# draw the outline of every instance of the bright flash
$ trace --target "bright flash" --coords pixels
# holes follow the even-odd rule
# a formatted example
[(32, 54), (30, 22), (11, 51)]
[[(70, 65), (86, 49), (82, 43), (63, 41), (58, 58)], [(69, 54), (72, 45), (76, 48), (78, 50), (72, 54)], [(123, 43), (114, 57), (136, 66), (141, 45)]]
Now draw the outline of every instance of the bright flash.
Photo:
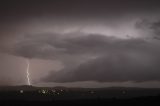
[(26, 69), (27, 75), (27, 81), (28, 85), (31, 85), (30, 80), (30, 76), (29, 69), (30, 65), (29, 60), (26, 60), (27, 64), (27, 71)]

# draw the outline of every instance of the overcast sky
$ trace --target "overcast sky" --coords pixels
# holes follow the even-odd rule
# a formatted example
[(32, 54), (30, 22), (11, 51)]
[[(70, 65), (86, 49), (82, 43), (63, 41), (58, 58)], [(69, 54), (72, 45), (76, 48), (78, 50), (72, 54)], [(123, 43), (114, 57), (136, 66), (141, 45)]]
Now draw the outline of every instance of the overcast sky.
[(84, 0), (36, 0), (32, 1), (24, 0), (5, 0), (0, 2), (0, 85), (23, 85), (27, 84), (27, 72), (26, 74), (27, 65), (26, 60), (29, 60), (30, 65), (29, 69), (31, 84), (39, 86), (51, 86), (96, 87), (121, 86), (146, 87), (160, 87), (160, 13), (160, 2), (157, 0)]

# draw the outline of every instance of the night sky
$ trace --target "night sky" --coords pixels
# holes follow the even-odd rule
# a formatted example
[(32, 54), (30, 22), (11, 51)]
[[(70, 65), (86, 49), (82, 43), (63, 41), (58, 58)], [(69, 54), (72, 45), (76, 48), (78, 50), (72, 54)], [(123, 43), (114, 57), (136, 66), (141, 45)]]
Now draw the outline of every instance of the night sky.
[(160, 87), (160, 4), (159, 0), (5, 0), (1, 0), (0, 3), (0, 85), (27, 85), (27, 65), (26, 61), (29, 61), (29, 77), (32, 85), (39, 86), (56, 86), (79, 87), (104, 87), (113, 86), (146, 87)]

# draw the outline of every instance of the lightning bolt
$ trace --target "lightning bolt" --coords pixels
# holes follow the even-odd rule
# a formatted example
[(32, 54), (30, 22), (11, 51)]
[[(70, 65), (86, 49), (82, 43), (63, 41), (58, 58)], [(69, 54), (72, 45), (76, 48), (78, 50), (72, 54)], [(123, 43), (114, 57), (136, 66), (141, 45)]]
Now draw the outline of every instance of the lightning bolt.
[(26, 69), (27, 77), (27, 84), (30, 85), (31, 85), (30, 78), (29, 68), (30, 66), (29, 60), (26, 60), (27, 66), (27, 71)]

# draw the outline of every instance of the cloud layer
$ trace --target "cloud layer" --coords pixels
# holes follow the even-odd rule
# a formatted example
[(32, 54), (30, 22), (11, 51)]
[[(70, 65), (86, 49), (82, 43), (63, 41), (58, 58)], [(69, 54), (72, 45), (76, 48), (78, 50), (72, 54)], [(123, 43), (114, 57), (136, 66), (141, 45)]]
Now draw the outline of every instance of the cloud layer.
[[(55, 72), (52, 69), (47, 77), (46, 77), (41, 80), (48, 82), (66, 82), (87, 81), (110, 82), (136, 81), (147, 81), (160, 80), (160, 75), (159, 68), (160, 58), (159, 53), (160, 55), (159, 45), (160, 47), (159, 41), (154, 41), (154, 39), (146, 40), (142, 38), (130, 38), (129, 36), (125, 39), (117, 38), (113, 36), (109, 36), (97, 34), (87, 34), (79, 32), (75, 32), (73, 33), (62, 34), (54, 33), (49, 33), (29, 34), (21, 36), (17, 36), (16, 41), (12, 43), (8, 46), (1, 50), (6, 53), (31, 59), (34, 58), (46, 59), (53, 60), (57, 60), (62, 62), (64, 66), (63, 69)], [(157, 31), (157, 23), (155, 26), (152, 22), (148, 27), (155, 32)], [(137, 27), (142, 28), (147, 22), (143, 22), (138, 24), (137, 23)], [(158, 36), (157, 32), (155, 36)], [(149, 26), (154, 26), (153, 28)]]
[[(96, 58), (90, 60), (83, 63), (78, 66), (71, 68), (61, 70), (57, 72), (51, 72), (47, 77), (43, 79), (47, 82), (69, 82), (84, 81), (88, 81), (109, 82), (113, 82), (134, 81), (147, 81), (160, 80), (160, 74), (159, 70), (160, 68), (159, 64), (160, 60), (160, 55), (159, 57), (160, 50), (158, 50), (159, 46), (156, 45), (145, 41), (143, 40), (132, 39), (128, 40), (118, 40), (112, 41), (112, 39), (105, 37), (109, 40), (105, 40), (105, 44), (107, 44), (102, 46), (102, 45), (98, 43), (95, 44), (98, 46), (94, 46), (94, 49), (98, 49), (102, 48), (101, 51), (101, 55), (100, 55)], [(83, 41), (79, 44), (84, 44), (86, 43), (81, 43), (85, 40), (81, 40)], [(88, 51), (92, 50), (90, 46)]]

